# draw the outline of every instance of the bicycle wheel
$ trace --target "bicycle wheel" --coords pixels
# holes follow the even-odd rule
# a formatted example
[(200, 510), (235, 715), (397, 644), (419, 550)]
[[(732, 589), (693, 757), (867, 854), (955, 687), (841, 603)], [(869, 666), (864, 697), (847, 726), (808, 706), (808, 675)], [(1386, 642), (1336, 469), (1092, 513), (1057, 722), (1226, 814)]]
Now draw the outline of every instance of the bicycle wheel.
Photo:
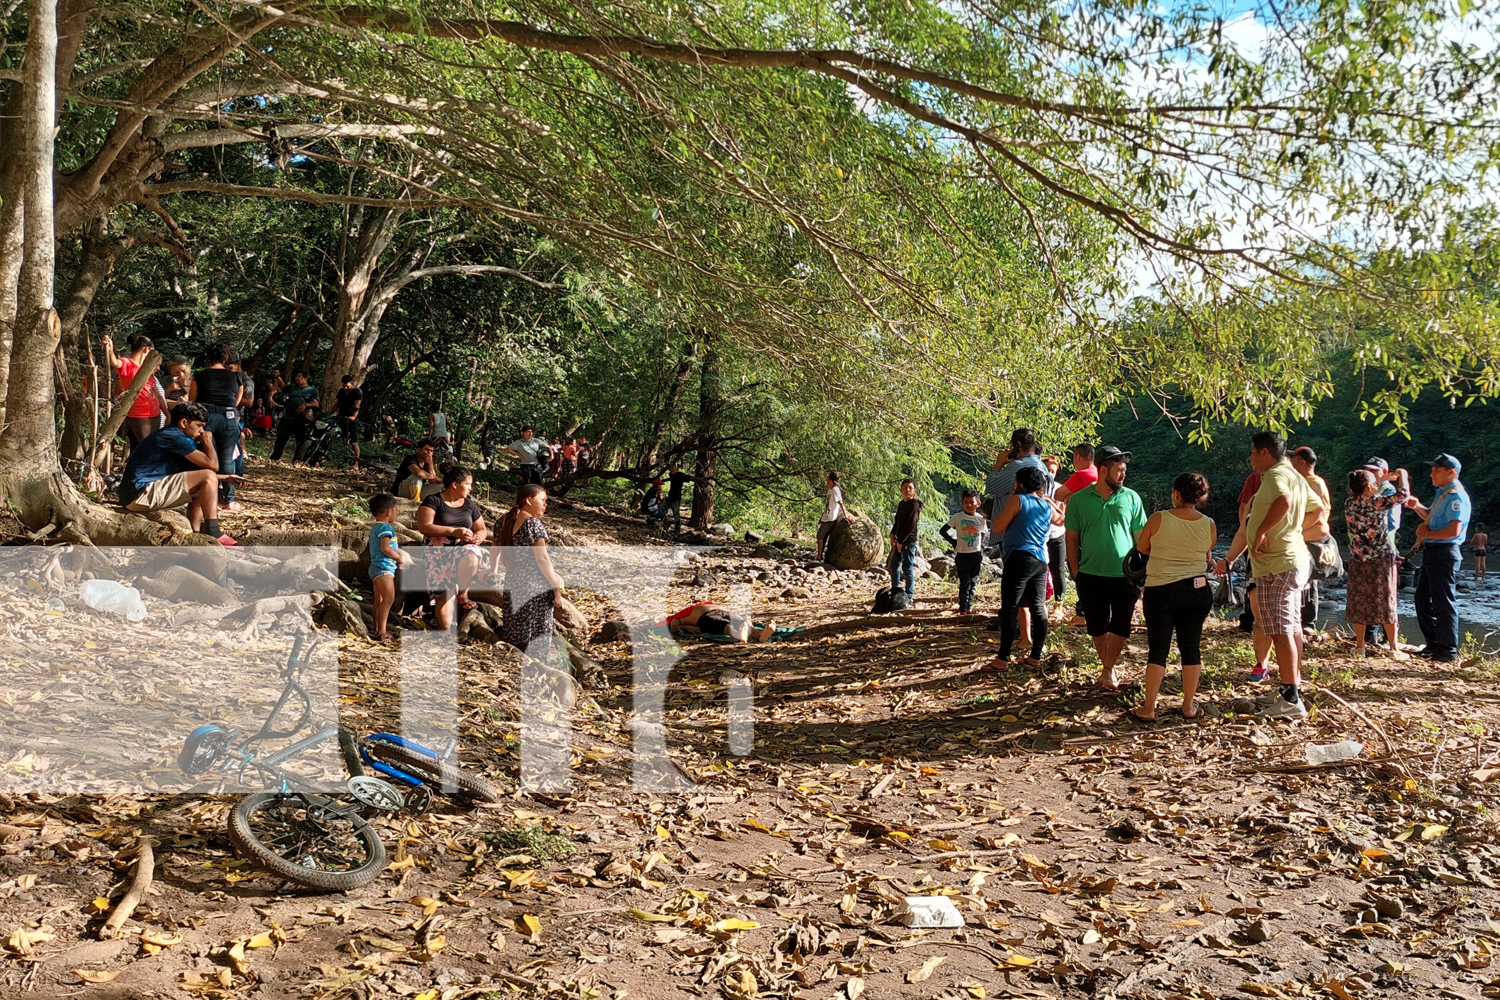
[(411, 771), (427, 779), (430, 784), (446, 787), (455, 787), (465, 794), (485, 802), (497, 802), (502, 800), (502, 792), (487, 781), (467, 771), (451, 760), (441, 760), (430, 754), (399, 744), (373, 739), (366, 739), (363, 744), (365, 750), (373, 757), (386, 764)]
[(357, 888), (374, 880), (387, 865), (385, 847), (375, 830), (358, 814), (326, 798), (298, 793), (275, 792), (251, 794), (239, 802), (230, 814), (228, 831), (235, 848), (246, 858), (291, 881), (317, 889), (339, 891)]

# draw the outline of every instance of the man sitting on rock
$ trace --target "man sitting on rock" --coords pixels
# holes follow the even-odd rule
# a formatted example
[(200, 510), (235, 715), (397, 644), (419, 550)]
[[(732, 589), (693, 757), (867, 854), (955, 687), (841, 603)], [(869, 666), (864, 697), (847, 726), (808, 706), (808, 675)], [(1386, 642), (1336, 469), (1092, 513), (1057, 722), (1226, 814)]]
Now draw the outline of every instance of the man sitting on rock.
[[(145, 438), (131, 453), (118, 488), (120, 502), (130, 511), (141, 513), (187, 507), (187, 515), (194, 531), (200, 531), (226, 545), (236, 544), (234, 539), (222, 533), (218, 517), (219, 460), (214, 448), (213, 437), (206, 430), (208, 415), (205, 407), (195, 402), (183, 402), (172, 408), (170, 424)], [(238, 476), (223, 476), (229, 480), (240, 481)]]

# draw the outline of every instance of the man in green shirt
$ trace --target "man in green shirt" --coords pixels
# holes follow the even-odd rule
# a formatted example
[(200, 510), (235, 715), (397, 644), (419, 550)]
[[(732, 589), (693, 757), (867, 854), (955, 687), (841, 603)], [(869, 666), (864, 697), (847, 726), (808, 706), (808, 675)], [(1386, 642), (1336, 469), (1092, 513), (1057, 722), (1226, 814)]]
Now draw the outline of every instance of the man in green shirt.
[(1271, 718), (1304, 719), (1308, 714), (1298, 691), (1303, 636), (1301, 620), (1302, 592), (1311, 578), (1311, 558), (1303, 537), (1324, 511), (1322, 500), (1287, 458), (1285, 441), (1275, 432), (1260, 432), (1251, 439), (1250, 464), (1262, 477), (1241, 531), (1236, 534), (1225, 559), (1219, 562), (1221, 572), (1248, 548), (1253, 586), (1257, 664), (1263, 663), (1267, 648), (1274, 649), (1280, 683), (1280, 694), (1260, 713)]
[(1130, 454), (1110, 445), (1097, 449), (1094, 460), (1099, 472), (1097, 482), (1070, 497), (1065, 521), (1067, 561), (1077, 587), (1078, 605), (1103, 666), (1098, 686), (1111, 692), (1119, 689), (1115, 667), (1130, 632), (1132, 617), (1142, 590), (1124, 577), (1123, 562), (1147, 520), (1139, 494), (1124, 486)]

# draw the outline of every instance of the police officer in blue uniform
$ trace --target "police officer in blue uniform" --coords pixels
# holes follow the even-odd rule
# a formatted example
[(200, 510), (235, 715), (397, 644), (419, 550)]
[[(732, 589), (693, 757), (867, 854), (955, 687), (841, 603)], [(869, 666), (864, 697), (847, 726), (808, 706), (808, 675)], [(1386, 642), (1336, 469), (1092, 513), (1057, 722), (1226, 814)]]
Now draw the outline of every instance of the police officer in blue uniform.
[(1417, 537), (1422, 541), (1423, 563), (1417, 578), (1415, 606), (1419, 626), (1427, 643), (1417, 655), (1438, 662), (1455, 662), (1458, 652), (1457, 585), (1461, 560), (1461, 551), (1472, 516), (1471, 500), (1458, 478), (1462, 465), (1455, 456), (1445, 453), (1426, 463), (1436, 492), (1429, 508), (1412, 499), (1407, 502), (1423, 522), (1417, 529)]

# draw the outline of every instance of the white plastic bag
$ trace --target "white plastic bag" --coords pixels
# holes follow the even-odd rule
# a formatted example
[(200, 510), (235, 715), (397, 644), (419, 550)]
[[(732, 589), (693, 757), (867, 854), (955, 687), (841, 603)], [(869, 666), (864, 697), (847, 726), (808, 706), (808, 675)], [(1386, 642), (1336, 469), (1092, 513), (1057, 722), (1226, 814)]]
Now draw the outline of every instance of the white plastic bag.
[(148, 615), (137, 588), (124, 586), (116, 581), (99, 579), (83, 581), (79, 591), (80, 597), (87, 606), (95, 610), (121, 615), (133, 622), (142, 620)]
[(957, 928), (965, 925), (964, 919), (951, 900), (945, 896), (904, 897), (902, 906), (895, 911), (893, 918), (898, 922), (912, 928)]

